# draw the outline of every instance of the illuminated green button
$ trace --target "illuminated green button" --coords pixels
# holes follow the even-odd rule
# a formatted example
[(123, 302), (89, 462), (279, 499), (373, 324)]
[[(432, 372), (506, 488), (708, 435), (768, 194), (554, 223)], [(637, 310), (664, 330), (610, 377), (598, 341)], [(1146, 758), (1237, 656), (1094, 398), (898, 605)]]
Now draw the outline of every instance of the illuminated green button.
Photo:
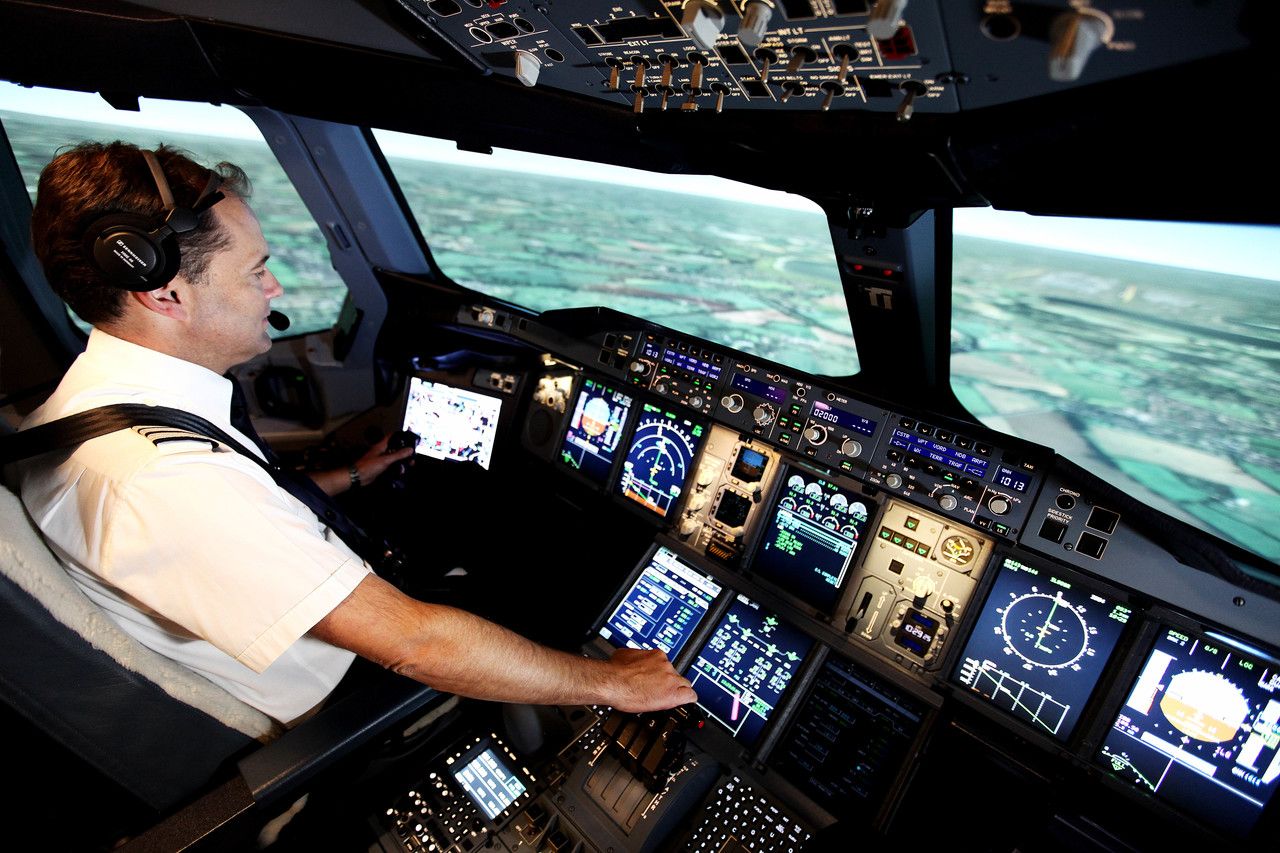
[(893, 544), (901, 546), (904, 545), (905, 537), (897, 533), (893, 533), (892, 538)]
[(904, 540), (903, 546), (908, 550), (914, 551), (918, 543), (915, 540), (908, 537)]
[(919, 555), (923, 556), (927, 556), (930, 550), (929, 546), (922, 544), (917, 544), (916, 551)]
[(891, 539), (892, 533), (889, 528), (883, 526), (879, 533), (880, 538), (887, 540)]
[(913, 531), (917, 529), (919, 524), (919, 520), (917, 518), (908, 516), (904, 524), (907, 529)]

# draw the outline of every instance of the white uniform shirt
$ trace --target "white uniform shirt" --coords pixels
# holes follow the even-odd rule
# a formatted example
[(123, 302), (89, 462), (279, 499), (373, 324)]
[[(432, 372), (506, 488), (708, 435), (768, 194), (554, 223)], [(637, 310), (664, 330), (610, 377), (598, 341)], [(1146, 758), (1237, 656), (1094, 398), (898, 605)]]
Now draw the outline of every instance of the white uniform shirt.
[[(234, 451), (213, 449), (208, 441), (174, 441), (158, 444), (131, 428), (83, 442), (73, 453), (52, 452), (22, 465), (21, 497), (29, 512), (71, 577), (129, 633), (147, 646), (195, 670), (250, 705), (283, 722), (295, 720), (324, 699), (345, 673), (355, 655), (304, 635), (348, 595), (371, 570), (302, 503), (278, 486), (258, 464)], [(229, 423), (231, 382), (205, 368), (93, 330), (86, 351), (77, 358), (50, 399), (23, 422), (26, 428), (93, 407), (116, 403), (139, 403), (177, 408), (206, 418), (256, 452), (256, 446)]]

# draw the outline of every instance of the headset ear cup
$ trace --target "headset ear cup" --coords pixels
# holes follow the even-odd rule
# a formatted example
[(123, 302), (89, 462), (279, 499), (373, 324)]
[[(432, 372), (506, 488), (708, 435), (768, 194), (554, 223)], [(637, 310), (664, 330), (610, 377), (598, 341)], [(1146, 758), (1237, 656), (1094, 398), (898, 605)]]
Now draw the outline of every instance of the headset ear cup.
[(179, 269), (180, 257), (176, 238), (171, 234), (160, 240), (155, 239), (155, 223), (146, 217), (127, 214), (114, 214), (95, 221), (86, 231), (87, 252), (94, 264), (112, 285), (131, 291), (143, 292), (160, 288), (173, 279)]

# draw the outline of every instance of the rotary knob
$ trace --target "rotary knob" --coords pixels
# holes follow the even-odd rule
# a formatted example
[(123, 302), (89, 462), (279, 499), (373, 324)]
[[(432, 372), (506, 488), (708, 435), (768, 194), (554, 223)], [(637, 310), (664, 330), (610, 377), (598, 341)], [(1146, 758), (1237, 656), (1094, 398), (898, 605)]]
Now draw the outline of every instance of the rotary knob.
[(726, 396), (721, 399), (721, 406), (731, 413), (738, 413), (744, 408), (744, 398), (740, 395), (735, 393)]
[(902, 476), (896, 473), (890, 473), (885, 479), (885, 485), (892, 489), (899, 489), (903, 484), (903, 480)]
[(629, 370), (633, 373), (640, 375), (647, 373), (649, 369), (649, 365), (645, 362), (637, 359), (632, 361), (629, 366)]
[(684, 7), (684, 13), (681, 23), (686, 34), (703, 50), (712, 50), (716, 39), (722, 31), (725, 23), (723, 14), (714, 2), (706, 0), (690, 0)]
[(852, 458), (858, 457), (862, 451), (861, 443), (851, 438), (845, 438), (841, 445), (840, 452), (845, 456)]
[(953, 494), (945, 493), (938, 497), (937, 502), (942, 509), (948, 511), (954, 510), (958, 505), (959, 501)]
[(912, 582), (911, 590), (913, 598), (913, 604), (917, 607), (923, 607), (928, 598), (936, 591), (936, 586), (932, 578), (925, 576), (917, 576)]
[(753, 418), (756, 424), (760, 426), (765, 426), (773, 422), (776, 415), (775, 410), (767, 404), (761, 403), (753, 410)]
[(700, 395), (694, 395), (689, 398), (688, 403), (690, 407), (697, 409), (702, 409), (705, 401), (703, 399)]
[(769, 29), (773, 13), (773, 3), (765, 0), (748, 0), (744, 8), (738, 33), (739, 42), (747, 47), (754, 48), (758, 46)]
[(823, 444), (826, 440), (828, 435), (827, 429), (819, 425), (814, 424), (808, 426), (804, 431), (804, 435), (805, 439), (815, 446)]
[(990, 512), (996, 515), (1004, 515), (1010, 510), (1010, 503), (1006, 498), (999, 496), (995, 496), (989, 500), (987, 506)]

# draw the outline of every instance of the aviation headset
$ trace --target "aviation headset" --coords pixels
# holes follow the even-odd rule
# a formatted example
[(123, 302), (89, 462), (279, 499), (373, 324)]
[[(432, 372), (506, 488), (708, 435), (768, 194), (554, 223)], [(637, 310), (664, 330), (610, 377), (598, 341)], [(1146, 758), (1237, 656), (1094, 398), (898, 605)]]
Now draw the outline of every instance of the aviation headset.
[(177, 206), (169, 184), (154, 151), (142, 150), (142, 154), (149, 168), (164, 206), (163, 218), (120, 212), (108, 214), (93, 221), (86, 230), (84, 241), (92, 262), (109, 283), (128, 291), (145, 292), (161, 288), (174, 278), (180, 267), (180, 254), (177, 236), (193, 231), (198, 225), (199, 215), (226, 196), (217, 189), (223, 179), (210, 169), (208, 181), (191, 208)]

